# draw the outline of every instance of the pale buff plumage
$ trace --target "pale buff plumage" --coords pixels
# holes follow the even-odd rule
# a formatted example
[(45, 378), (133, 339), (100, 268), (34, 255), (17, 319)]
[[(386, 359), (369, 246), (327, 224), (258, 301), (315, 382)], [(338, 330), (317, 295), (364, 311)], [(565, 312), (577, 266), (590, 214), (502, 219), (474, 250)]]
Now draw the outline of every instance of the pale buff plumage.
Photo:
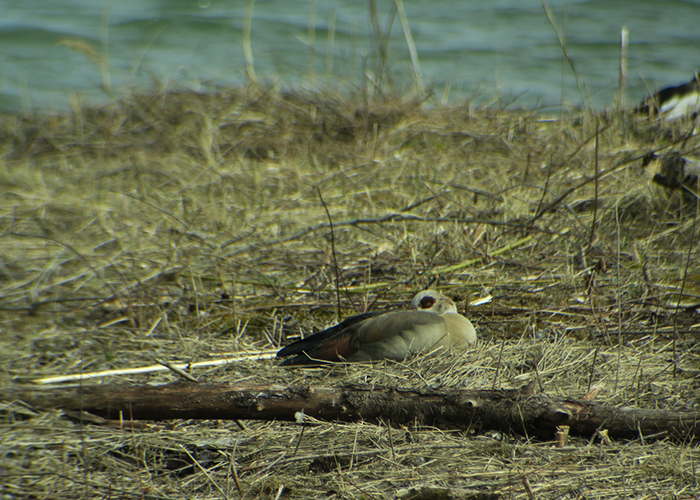
[(408, 311), (372, 312), (350, 317), (333, 327), (293, 343), (278, 352), (277, 356), (284, 359), (283, 365), (307, 364), (328, 361), (364, 361), (382, 359), (402, 360), (413, 354), (430, 350), (437, 347), (464, 349), (476, 341), (476, 332), (470, 321), (458, 313), (454, 302), (438, 292), (429, 290), (418, 293), (412, 300)]

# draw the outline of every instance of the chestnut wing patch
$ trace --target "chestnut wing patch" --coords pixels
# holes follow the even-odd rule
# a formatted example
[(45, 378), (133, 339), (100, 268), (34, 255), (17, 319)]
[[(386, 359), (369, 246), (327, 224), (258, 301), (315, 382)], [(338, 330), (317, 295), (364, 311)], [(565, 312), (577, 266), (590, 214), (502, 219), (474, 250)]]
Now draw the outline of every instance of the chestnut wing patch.
[(344, 358), (357, 352), (350, 344), (350, 338), (366, 320), (386, 313), (382, 311), (375, 311), (349, 317), (337, 325), (295, 342), (280, 350), (277, 354), (278, 358), (287, 357), (280, 365), (309, 364), (315, 363), (311, 358), (329, 361), (341, 361), (340, 356)]

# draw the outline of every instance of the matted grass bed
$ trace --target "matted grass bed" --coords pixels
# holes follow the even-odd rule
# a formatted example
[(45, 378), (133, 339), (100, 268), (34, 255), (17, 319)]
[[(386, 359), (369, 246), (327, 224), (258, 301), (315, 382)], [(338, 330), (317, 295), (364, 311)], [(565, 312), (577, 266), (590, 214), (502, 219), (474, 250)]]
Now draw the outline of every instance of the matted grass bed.
[[(0, 319), (1, 384), (5, 388), (51, 376), (142, 367), (161, 361), (187, 364), (249, 354), (248, 360), (190, 371), (200, 381), (335, 385), (355, 383), (408, 387), (517, 388), (533, 381), (547, 394), (580, 397), (599, 387), (596, 401), (610, 405), (677, 410), (699, 409), (700, 265), (697, 198), (664, 193), (647, 182), (640, 165), (647, 152), (695, 154), (700, 144), (689, 120), (668, 124), (624, 112), (572, 112), (560, 116), (459, 106), (431, 108), (412, 102), (278, 92), (251, 88), (207, 94), (167, 92), (135, 96), (101, 109), (79, 107), (61, 116), (3, 116), (0, 122)], [(134, 429), (89, 422), (87, 417), (4, 399), (0, 435), (0, 490), (3, 498), (524, 498), (699, 498), (700, 452), (693, 438), (662, 435), (609, 443), (572, 436), (565, 448), (519, 435), (357, 423), (312, 422), (304, 427), (289, 422), (167, 421)], [(344, 317), (367, 308), (404, 307), (416, 291), (430, 286), (452, 297), (476, 326), (480, 342), (465, 353), (435, 353), (403, 362), (279, 369), (275, 360), (254, 358), (337, 320), (336, 275)], [(82, 383), (167, 383), (179, 377), (169, 371), (102, 377)]]

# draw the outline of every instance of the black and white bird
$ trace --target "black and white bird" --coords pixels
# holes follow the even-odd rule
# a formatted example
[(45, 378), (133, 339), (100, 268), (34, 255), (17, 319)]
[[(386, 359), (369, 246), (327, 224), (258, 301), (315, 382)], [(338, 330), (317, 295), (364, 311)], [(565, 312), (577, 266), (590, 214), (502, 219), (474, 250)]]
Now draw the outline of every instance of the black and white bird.
[(643, 113), (648, 113), (650, 116), (657, 115), (669, 121), (678, 119), (684, 116), (690, 116), (697, 115), (700, 111), (700, 82), (697, 72), (691, 81), (685, 84), (671, 87), (667, 87), (648, 97), (637, 106), (637, 111)]

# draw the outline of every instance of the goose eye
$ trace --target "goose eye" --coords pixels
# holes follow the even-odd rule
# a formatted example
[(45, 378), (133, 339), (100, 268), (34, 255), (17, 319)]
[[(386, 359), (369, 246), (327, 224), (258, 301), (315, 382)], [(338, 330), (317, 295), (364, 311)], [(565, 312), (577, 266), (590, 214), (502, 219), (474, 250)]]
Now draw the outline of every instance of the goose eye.
[(428, 296), (423, 298), (422, 298), (420, 302), (420, 308), (423, 309), (429, 309), (434, 306), (435, 302), (436, 304), (436, 299), (433, 297)]

